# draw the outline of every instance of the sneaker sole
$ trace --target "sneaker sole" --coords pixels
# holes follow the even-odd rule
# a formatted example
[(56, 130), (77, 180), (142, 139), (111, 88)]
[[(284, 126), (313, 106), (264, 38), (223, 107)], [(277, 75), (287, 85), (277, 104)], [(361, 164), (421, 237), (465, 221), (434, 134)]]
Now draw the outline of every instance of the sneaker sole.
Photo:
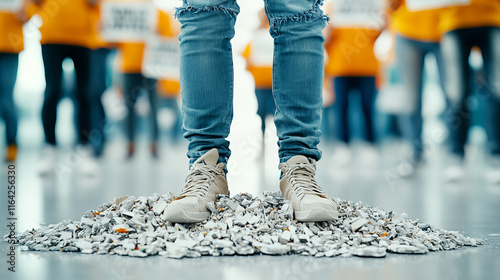
[(295, 217), (297, 221), (306, 222), (313, 222), (332, 221), (338, 219), (339, 215), (338, 211), (332, 210), (327, 210), (323, 208), (319, 207), (318, 207), (307, 210), (301, 211), (294, 211)]
[(196, 212), (186, 211), (182, 209), (174, 209), (168, 210), (168, 206), (166, 211), (165, 209), (164, 218), (165, 220), (174, 223), (195, 223), (204, 221), (208, 219), (211, 213), (207, 212)]

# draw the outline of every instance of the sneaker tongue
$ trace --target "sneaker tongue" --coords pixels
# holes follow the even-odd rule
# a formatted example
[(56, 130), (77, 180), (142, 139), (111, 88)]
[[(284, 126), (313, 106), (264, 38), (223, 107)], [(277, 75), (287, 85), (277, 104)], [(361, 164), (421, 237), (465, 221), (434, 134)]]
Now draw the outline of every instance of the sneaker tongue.
[(196, 160), (194, 164), (203, 164), (207, 165), (216, 166), (219, 158), (219, 154), (217, 149), (215, 147), (207, 152), (197, 160)]
[(289, 159), (287, 162), (290, 165), (294, 165), (302, 163), (304, 164), (308, 164), (310, 163), (306, 156), (297, 155), (299, 156), (295, 156)]

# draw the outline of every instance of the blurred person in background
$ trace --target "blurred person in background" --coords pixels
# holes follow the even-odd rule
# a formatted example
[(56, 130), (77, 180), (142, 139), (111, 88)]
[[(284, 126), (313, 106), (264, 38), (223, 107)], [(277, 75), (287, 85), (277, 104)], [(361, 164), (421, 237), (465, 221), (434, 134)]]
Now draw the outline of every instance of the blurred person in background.
[[(332, 16), (332, 23), (326, 28), (327, 39), (324, 45), (328, 55), (326, 66), (326, 75), (333, 85), (330, 89), (333, 89), (334, 101), (332, 105), (335, 113), (336, 135), (340, 141), (335, 150), (333, 157), (338, 164), (346, 164), (351, 160), (350, 151), (348, 146), (351, 140), (351, 131), (349, 121), (349, 99), (353, 91), (358, 91), (360, 95), (364, 131), (363, 140), (370, 145), (363, 151), (362, 160), (373, 163), (377, 156), (374, 146), (376, 140), (374, 125), (374, 102), (376, 94), (376, 78), (380, 68), (379, 63), (374, 53), (374, 45), (384, 26), (384, 0), (378, 0), (366, 10), (366, 18), (355, 21), (335, 17), (342, 11), (336, 12), (336, 9), (350, 9), (363, 8), (363, 3), (356, 1), (331, 1), (330, 9)], [(337, 5), (342, 3), (351, 7), (342, 7)]]
[(14, 100), (14, 88), (16, 81), (18, 69), (19, 54), (24, 48), (23, 32), (22, 28), (24, 23), (28, 22), (28, 5), (27, 1), (22, 1), (22, 6), (16, 11), (0, 11), (0, 116), (5, 122), (5, 128), (6, 142), (7, 146), (5, 150), (5, 160), (9, 162), (15, 161), (17, 154), (17, 144), (16, 139), (18, 124), (18, 119), (16, 107)]
[(488, 91), (485, 124), (488, 140), (489, 161), (491, 169), (488, 173), (493, 179), (500, 180), (500, 128), (499, 124), (500, 116), (500, 0), (471, 0), (469, 4), (450, 7), (444, 10), (441, 17), (440, 30), (444, 33), (441, 45), (446, 78), (445, 86), (451, 105), (446, 120), (450, 129), (451, 147), (451, 156), (444, 174), (450, 180), (462, 178), (463, 174), (463, 164), (465, 153), (464, 147), (466, 143), (470, 121), (470, 109), (468, 105), (468, 98), (471, 94), (472, 90), (470, 75), (469, 58), (472, 49), (475, 45), (480, 49), (483, 58), (486, 87)]
[(407, 112), (401, 112), (398, 118), (399, 125), (404, 138), (409, 141), (412, 149), (410, 155), (406, 156), (413, 169), (417, 167), (425, 154), (422, 138), (423, 117), (422, 119), (423, 74), (425, 58), (428, 54), (432, 54), (436, 58), (441, 84), (442, 85), (444, 81), (442, 59), (440, 49), (440, 39), (442, 34), (437, 27), (439, 24), (443, 9), (433, 9), (414, 11), (410, 11), (405, 0), (389, 0), (390, 18), (389, 29), (395, 33), (395, 42), (396, 64), (400, 81), (404, 90), (401, 94), (405, 94), (405, 100), (407, 104), (406, 108)]
[(396, 58), (394, 44), (395, 34), (388, 30), (389, 31), (383, 34), (384, 38), (380, 38), (384, 43), (377, 52), (379, 52), (377, 56), (381, 66), (377, 78), (377, 88), (379, 89), (376, 101), (376, 109), (380, 115), (382, 125), (381, 128), (381, 138), (391, 140), (400, 140), (402, 136), (398, 121), (398, 117), (400, 113), (404, 108), (399, 100), (401, 100), (401, 90), (399, 84), (399, 78), (400, 74), (396, 66)]
[(163, 23), (160, 23), (160, 37), (169, 39), (172, 44), (176, 43), (176, 48), (169, 49), (168, 57), (172, 57), (170, 61), (172, 67), (176, 67), (176, 71), (175, 75), (170, 75), (167, 77), (163, 77), (158, 80), (157, 90), (160, 101), (160, 107), (170, 110), (174, 114), (170, 114), (166, 117), (173, 118), (172, 120), (165, 120), (172, 124), (170, 128), (170, 140), (175, 144), (182, 136), (182, 115), (179, 104), (181, 88), (180, 87), (178, 58), (179, 60), (178, 46), (179, 42), (177, 38), (180, 32), (180, 25), (171, 12), (162, 11), (160, 16)]
[(261, 128), (263, 139), (265, 134), (266, 126), (266, 117), (274, 115), (276, 108), (272, 90), (272, 75), (273, 53), (273, 40), (269, 32), (269, 22), (264, 9), (263, 9), (258, 13), (260, 23), (251, 40), (244, 51), (243, 56), (245, 57), (247, 64), (246, 68), (253, 76), (255, 84), (255, 93), (258, 104), (257, 113), (261, 120)]
[(100, 33), (101, 26), (100, 19), (100, 4), (105, 0), (89, 0), (89, 3), (95, 5), (91, 18), (92, 31), (93, 41), (91, 47), (91, 74), (90, 81), (91, 81), (88, 99), (89, 105), (89, 121), (88, 140), (93, 150), (94, 156), (98, 158), (102, 156), (104, 148), (106, 137), (104, 129), (106, 125), (106, 117), (102, 101), (102, 94), (112, 85), (112, 72), (108, 58), (110, 54), (115, 46), (111, 43), (105, 42)]
[(180, 84), (178, 80), (168, 79), (162, 79), (158, 81), (157, 89), (160, 102), (162, 108), (167, 108), (172, 111), (173, 115), (169, 115), (168, 118), (173, 117), (173, 121), (167, 120), (172, 124), (170, 128), (170, 139), (174, 144), (181, 138), (182, 134), (182, 118), (180, 109), (179, 105), (180, 93)]
[(32, 0), (37, 6), (37, 14), (41, 17), (43, 22), (40, 28), (41, 35), (42, 55), (45, 73), (46, 86), (42, 111), (42, 122), (45, 135), (46, 147), (44, 153), (44, 160), (39, 170), (41, 174), (48, 174), (54, 172), (54, 163), (56, 159), (56, 132), (57, 106), (61, 98), (62, 63), (65, 58), (69, 58), (73, 60), (76, 76), (76, 87), (75, 106), (77, 141), (77, 151), (82, 160), (78, 170), (87, 174), (93, 174), (97, 167), (92, 156), (92, 150), (89, 146), (90, 117), (89, 98), (94, 96), (90, 94), (91, 76), (91, 51), (94, 41), (94, 27), (91, 19), (94, 12), (96, 1), (92, 0), (73, 0), (69, 1), (47, 0)]
[[(136, 118), (135, 105), (140, 92), (145, 92), (148, 97), (150, 109), (149, 115), (150, 135), (150, 152), (153, 157), (158, 157), (158, 148), (157, 143), (159, 136), (157, 114), (158, 101), (157, 90), (157, 80), (143, 75), (143, 65), (145, 46), (145, 42), (122, 42), (118, 44), (118, 56), (120, 60), (120, 70), (123, 76), (123, 86), (122, 84), (123, 95), (127, 109), (126, 124), (126, 131), (128, 143), (127, 150), (127, 157), (131, 158), (135, 153), (136, 148), (135, 144)], [(167, 36), (173, 36), (173, 30), (171, 26), (171, 17), (163, 11), (159, 11), (157, 34)]]

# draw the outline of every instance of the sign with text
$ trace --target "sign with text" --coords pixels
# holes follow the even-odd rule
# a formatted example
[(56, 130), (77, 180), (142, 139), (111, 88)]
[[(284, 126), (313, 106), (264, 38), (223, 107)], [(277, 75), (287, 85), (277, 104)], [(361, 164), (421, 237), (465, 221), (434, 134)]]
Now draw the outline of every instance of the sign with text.
[(19, 10), (22, 6), (22, 1), (24, 0), (0, 0), (0, 11), (15, 12)]
[(471, 3), (471, 0), (406, 0), (406, 4), (409, 11), (421, 11), (434, 9), (455, 6), (467, 5)]
[(180, 44), (178, 38), (170, 38), (159, 36), (153, 36), (147, 40), (143, 58), (142, 74), (147, 77), (151, 78), (160, 79), (179, 80), (180, 53)]
[(101, 27), (102, 25), (101, 35), (105, 41), (112, 42), (120, 42), (143, 41), (150, 36), (154, 32), (157, 25), (157, 11), (152, 2), (124, 2), (106, 1), (102, 3), (101, 10)]
[(377, 30), (381, 29), (384, 25), (385, 20), (384, 15), (385, 0), (333, 0), (333, 11), (331, 11), (332, 25), (336, 27), (357, 27)]

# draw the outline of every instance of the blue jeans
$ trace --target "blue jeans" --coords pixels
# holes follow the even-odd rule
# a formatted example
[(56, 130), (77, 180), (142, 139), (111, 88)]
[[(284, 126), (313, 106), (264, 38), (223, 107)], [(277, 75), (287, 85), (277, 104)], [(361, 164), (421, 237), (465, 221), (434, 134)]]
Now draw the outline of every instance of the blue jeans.
[(374, 122), (374, 100), (376, 92), (375, 77), (335, 77), (333, 80), (335, 96), (335, 100), (333, 106), (335, 110), (335, 114), (337, 123), (337, 136), (342, 142), (347, 143), (350, 141), (350, 133), (348, 119), (349, 119), (348, 110), (349, 105), (348, 103), (350, 91), (356, 89), (359, 91), (361, 98), (361, 108), (363, 113), (364, 127), (364, 135), (366, 142), (375, 143)]
[[(182, 26), (180, 38), (180, 73), (184, 136), (189, 141), (188, 154), (191, 163), (212, 148), (217, 148), (220, 154), (219, 161), (226, 162), (230, 155), (228, 136), (233, 116), (233, 68), (231, 40), (234, 35), (234, 27), (239, 8), (235, 0), (183, 0), (183, 4), (175, 13)], [(276, 112), (274, 120), (277, 127), (280, 163), (286, 161), (292, 156), (302, 155), (318, 160), (322, 155), (318, 148), (322, 110), (322, 85), (324, 73), (323, 48), (324, 37), (321, 32), (325, 26), (326, 18), (319, 7), (321, 0), (264, 0), (266, 12), (270, 22), (270, 32), (274, 40), (273, 85), (273, 92), (276, 102)]]
[(427, 42), (414, 40), (400, 36), (396, 36), (395, 43), (395, 48), (397, 60), (397, 66), (400, 73), (400, 79), (405, 89), (405, 93), (408, 97), (408, 101), (413, 105), (413, 111), (408, 114), (402, 115), (399, 118), (400, 125), (402, 134), (407, 140), (411, 141), (414, 151), (414, 158), (419, 161), (423, 154), (422, 127), (423, 126), (422, 111), (423, 71), (425, 58), (426, 54), (432, 53), (436, 58), (439, 71), (441, 85), (443, 85), (444, 79), (444, 75), (441, 52), (439, 43), (431, 42)]
[(471, 72), (468, 62), (469, 55), (472, 47), (477, 45), (481, 50), (484, 63), (484, 71), (486, 79), (486, 94), (482, 94), (481, 98), (486, 99), (486, 124), (485, 126), (488, 137), (489, 151), (492, 155), (500, 156), (500, 128), (499, 124), (500, 118), (500, 27), (479, 27), (475, 28), (459, 29), (448, 32), (444, 36), (442, 42), (443, 57), (446, 73), (446, 89), (451, 105), (449, 112), (445, 118), (450, 128), (450, 137), (456, 140), (452, 142), (451, 151), (454, 155), (463, 156), (471, 115), (468, 102), (468, 98), (472, 92), (471, 80), (469, 79)]
[(257, 114), (260, 117), (261, 121), (261, 128), (263, 135), (265, 132), (265, 120), (268, 115), (274, 115), (276, 108), (274, 99), (271, 88), (268, 89), (257, 89), (256, 88), (255, 93), (257, 100), (258, 105)]
[(91, 50), (85, 47), (57, 44), (46, 44), (42, 46), (42, 53), (46, 85), (43, 107), (42, 108), (42, 122), (45, 134), (46, 143), (52, 145), (56, 145), (56, 138), (55, 131), (57, 115), (57, 106), (62, 94), (61, 89), (62, 69), (61, 64), (67, 56), (73, 60), (77, 79), (77, 90), (75, 98), (75, 111), (77, 122), (76, 126), (79, 144), (88, 144), (90, 127), (89, 104), (88, 100), (89, 96)]
[(16, 144), (16, 138), (18, 123), (18, 119), (16, 107), (14, 103), (13, 94), (15, 84), (17, 76), (18, 64), (18, 54), (10, 53), (0, 53), (0, 116), (4, 119), (6, 128), (6, 138), (7, 144), (11, 145)]
[(159, 136), (157, 117), (157, 109), (158, 103), (156, 90), (157, 84), (156, 80), (154, 79), (144, 77), (141, 73), (123, 73), (123, 92), (125, 104), (127, 109), (126, 128), (127, 138), (129, 142), (135, 142), (135, 129), (136, 119), (135, 106), (138, 96), (141, 91), (145, 91), (149, 98), (150, 112), (150, 121), (151, 141), (156, 142)]
[(106, 125), (106, 118), (105, 113), (101, 99), (102, 96), (108, 87), (106, 79), (107, 75), (108, 62), (107, 58), (111, 50), (106, 48), (101, 48), (91, 51), (91, 66), (92, 70), (90, 74), (90, 78), (91, 88), (88, 95), (89, 112), (87, 112), (90, 119), (90, 129), (88, 137), (90, 145), (92, 146), (94, 153), (98, 157), (102, 155), (104, 149), (105, 137), (104, 129)]

